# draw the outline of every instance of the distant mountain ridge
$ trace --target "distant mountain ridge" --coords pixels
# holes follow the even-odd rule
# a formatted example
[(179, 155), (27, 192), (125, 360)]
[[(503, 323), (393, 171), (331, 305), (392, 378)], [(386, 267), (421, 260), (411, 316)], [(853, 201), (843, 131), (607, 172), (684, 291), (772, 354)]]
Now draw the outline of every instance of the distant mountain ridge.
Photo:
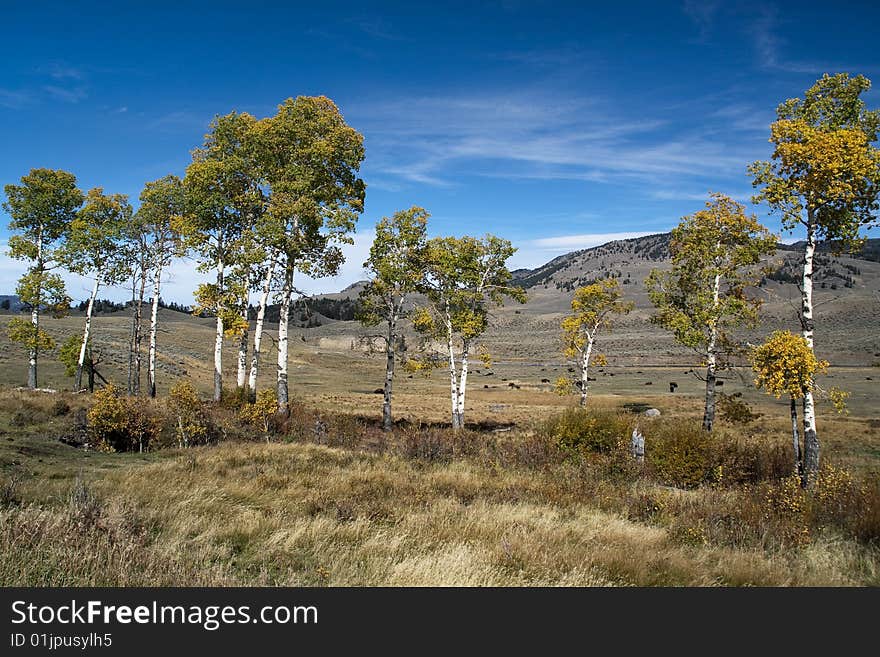
[[(527, 289), (553, 282), (558, 284), (564, 281), (580, 280), (582, 285), (586, 283), (590, 274), (637, 262), (642, 263), (661, 263), (670, 259), (669, 247), (672, 234), (667, 232), (622, 240), (616, 240), (598, 246), (563, 254), (534, 269), (521, 268), (511, 272), (515, 283)], [(867, 239), (857, 252), (846, 255), (850, 258), (880, 263), (880, 238)], [(804, 242), (800, 241), (792, 244), (779, 244), (778, 251), (798, 252), (803, 250)], [(833, 251), (834, 243), (822, 242), (816, 250), (821, 253), (829, 253)]]
[(538, 285), (545, 284), (558, 272), (596, 258), (629, 255), (635, 258), (651, 261), (661, 261), (669, 258), (669, 244), (671, 237), (670, 233), (661, 233), (623, 240), (616, 240), (597, 246), (564, 254), (535, 269), (518, 269), (512, 272), (514, 282), (527, 289)]

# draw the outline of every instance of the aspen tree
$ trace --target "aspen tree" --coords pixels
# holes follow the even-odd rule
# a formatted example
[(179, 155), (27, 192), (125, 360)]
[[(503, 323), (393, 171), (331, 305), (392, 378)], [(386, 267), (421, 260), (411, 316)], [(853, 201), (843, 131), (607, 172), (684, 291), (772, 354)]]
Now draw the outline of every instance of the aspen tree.
[(370, 255), (364, 266), (369, 273), (369, 281), (359, 296), (360, 306), (357, 318), (367, 326), (385, 325), (385, 333), (367, 337), (371, 345), (377, 340), (384, 348), (386, 363), (383, 393), (383, 429), (388, 432), (392, 427), (392, 391), (396, 356), (404, 343), (399, 324), (410, 315), (413, 307), (411, 296), (418, 290), (423, 274), (427, 221), (429, 214), (422, 208), (414, 206), (407, 210), (399, 211), (379, 221), (376, 227), (376, 235), (370, 250)]
[(7, 324), (10, 339), (23, 345), (28, 352), (28, 386), (33, 389), (38, 385), (37, 370), (39, 353), (54, 348), (54, 341), (40, 326), (40, 315), (44, 312), (60, 315), (66, 313), (70, 303), (62, 278), (51, 271), (59, 265), (55, 253), (67, 235), (70, 225), (83, 201), (83, 193), (77, 188), (75, 176), (65, 171), (46, 169), (32, 169), (28, 175), (21, 177), (21, 185), (9, 184), (4, 189), (7, 199), (2, 208), (12, 217), (8, 228), (14, 233), (8, 241), (10, 257), (31, 263), (28, 270), (19, 280), (16, 293), (23, 304), (31, 310), (30, 321), (14, 318)]
[[(815, 252), (819, 241), (831, 241), (835, 251), (850, 250), (860, 243), (860, 228), (877, 222), (877, 204), (880, 191), (880, 150), (874, 145), (880, 126), (880, 111), (869, 111), (861, 97), (870, 87), (870, 81), (861, 75), (851, 77), (845, 73), (824, 76), (800, 98), (789, 99), (777, 107), (777, 121), (772, 124), (770, 140), (774, 147), (771, 161), (754, 162), (749, 168), (754, 187), (761, 189), (754, 198), (755, 202), (767, 202), (772, 212), (778, 214), (785, 230), (803, 229), (805, 235), (802, 265), (800, 318), (803, 336), (810, 348), (814, 350), (814, 329), (813, 276)], [(804, 447), (804, 475), (808, 484), (819, 470), (820, 447), (817, 429), (813, 386), (807, 386), (803, 399)]]
[(704, 209), (684, 218), (672, 232), (670, 247), (673, 268), (668, 272), (652, 271), (645, 283), (650, 298), (657, 310), (650, 320), (672, 332), (678, 342), (695, 350), (705, 359), (705, 398), (703, 428), (710, 432), (714, 426), (717, 370), (728, 366), (728, 362), (720, 361), (730, 343), (728, 332), (732, 327), (756, 323), (760, 300), (746, 296), (747, 287), (758, 284), (759, 277), (754, 268), (762, 256), (775, 252), (776, 238), (752, 216), (747, 216), (742, 205), (721, 194), (714, 194)]

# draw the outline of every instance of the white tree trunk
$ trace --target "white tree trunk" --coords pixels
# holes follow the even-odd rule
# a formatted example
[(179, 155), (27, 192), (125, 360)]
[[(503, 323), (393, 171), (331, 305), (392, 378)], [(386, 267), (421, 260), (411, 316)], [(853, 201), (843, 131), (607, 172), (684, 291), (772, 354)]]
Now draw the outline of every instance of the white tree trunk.
[[(815, 227), (811, 211), (808, 215), (807, 235), (804, 256), (802, 288), (802, 318), (803, 336), (812, 350), (814, 347), (813, 335), (814, 327), (812, 294), (813, 290), (813, 264), (815, 252)], [(817, 435), (814, 397), (813, 392), (813, 382), (810, 381), (803, 400), (804, 447), (803, 464), (803, 485), (808, 485), (818, 471), (819, 467), (819, 443)]]
[(716, 314), (710, 327), (710, 334), (707, 346), (706, 360), (707, 364), (704, 414), (702, 426), (705, 431), (711, 432), (714, 426), (715, 406), (718, 328), (717, 330), (717, 310), (720, 292), (720, 274), (716, 274), (713, 283), (713, 310)]
[(454, 349), (451, 334), (448, 334), (447, 339), (448, 356), (449, 360), (450, 390), (452, 415), (452, 429), (457, 430), (461, 427), (457, 404), (458, 396), (458, 386), (456, 368), (454, 356)]
[(266, 277), (264, 280), (256, 320), (254, 335), (254, 343), (248, 382), (250, 400), (254, 401), (256, 393), (261, 344), (266, 309), (268, 302), (273, 271), (273, 267), (269, 266)]
[(80, 349), (75, 376), (74, 391), (79, 392), (82, 382), (82, 376), (88, 344), (90, 336), (90, 328), (94, 304), (100, 284), (100, 277), (96, 276), (92, 291), (89, 300), (85, 322), (83, 337)]
[[(37, 389), (37, 350), (36, 346), (32, 346), (29, 351), (29, 362), (28, 387), (32, 389)], [(37, 306), (32, 308), (31, 316), (31, 320), (33, 328), (34, 342), (36, 344), (39, 333), (39, 312)]]
[(139, 291), (135, 314), (134, 353), (134, 395), (140, 395), (141, 373), (141, 355), (142, 325), (142, 312), (147, 276), (146, 271), (142, 265), (141, 269)]
[(287, 411), (289, 400), (288, 375), (288, 350), (289, 344), (288, 333), (289, 315), (293, 286), (294, 268), (289, 262), (286, 266), (282, 289), (279, 320), (278, 337), (277, 376), (277, 394), (279, 410)]
[(134, 394), (134, 362), (136, 323), (137, 322), (135, 309), (136, 299), (136, 290), (137, 280), (136, 273), (132, 273), (131, 286), (132, 295), (131, 299), (132, 319), (130, 330), (129, 358), (128, 371), (128, 384), (127, 391), (129, 395)]
[(585, 349), (582, 356), (581, 369), (581, 381), (580, 404), (583, 408), (587, 405), (589, 383), (588, 370), (595, 338), (591, 335), (588, 339)]
[(383, 431), (391, 431), (393, 426), (392, 409), (392, 392), (395, 362), (395, 356), (396, 322), (392, 318), (388, 323), (388, 333), (386, 337), (386, 370), (383, 394)]
[(236, 383), (239, 391), (243, 390), (246, 384), (247, 378), (247, 356), (249, 340), (249, 326), (248, 309), (246, 307), (242, 315), (244, 322), (244, 327), (239, 338), (237, 369), (237, 376)]
[(157, 266), (154, 276), (153, 285), (153, 296), (151, 310), (151, 321), (149, 343), (148, 372), (148, 378), (149, 396), (154, 399), (157, 393), (156, 382), (157, 335), (158, 325), (158, 314), (160, 293), (161, 277), (162, 270), (161, 266)]
[(469, 341), (465, 340), (463, 344), (460, 372), (458, 387), (457, 404), (459, 428), (465, 428), (465, 401), (469, 362)]
[[(222, 351), (224, 328), (221, 310), (218, 304), (217, 311), (214, 353), (214, 402), (220, 402), (222, 395)], [(218, 292), (222, 292), (224, 284), (224, 266), (218, 262), (217, 285)]]
[[(42, 293), (42, 289), (36, 289), (36, 302), (32, 308), (31, 315), (31, 320), (33, 328), (33, 335), (34, 343), (29, 352), (28, 387), (32, 389), (37, 389), (37, 363), (38, 353), (36, 345), (38, 341), (39, 329), (39, 303)], [(42, 273), (44, 267), (42, 243), (42, 229), (39, 229), (37, 239), (37, 256), (35, 268)]]

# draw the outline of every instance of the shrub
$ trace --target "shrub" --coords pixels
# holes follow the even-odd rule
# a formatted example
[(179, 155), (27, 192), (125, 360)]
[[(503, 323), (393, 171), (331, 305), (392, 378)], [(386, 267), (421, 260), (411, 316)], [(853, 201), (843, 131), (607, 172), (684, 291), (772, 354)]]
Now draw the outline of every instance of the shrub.
[(259, 390), (256, 400), (253, 404), (247, 404), (242, 406), (239, 411), (239, 418), (249, 424), (257, 425), (262, 431), (266, 441), (269, 442), (270, 429), (272, 429), (272, 421), (278, 410), (278, 402), (276, 393), (273, 388)]
[(731, 395), (721, 393), (718, 395), (717, 404), (720, 419), (728, 423), (736, 425), (746, 425), (760, 418), (762, 414), (754, 412), (750, 405), (742, 399), (742, 393), (738, 392)]
[(696, 422), (680, 420), (653, 424), (650, 434), (646, 438), (646, 460), (657, 477), (665, 484), (682, 488), (693, 488), (718, 476), (718, 462), (717, 455), (713, 453), (712, 436)]
[(249, 404), (249, 387), (240, 387), (230, 388), (224, 387), (221, 391), (220, 405), (225, 408), (228, 408), (236, 411), (240, 410)]
[(435, 429), (426, 429), (418, 428), (404, 432), (402, 450), (405, 457), (411, 459), (430, 462), (446, 463), (451, 460), (454, 452), (454, 444), (449, 432)]
[(191, 382), (187, 380), (180, 380), (169, 390), (168, 405), (175, 417), (176, 425), (175, 433), (179, 447), (188, 447), (192, 445), (207, 444), (212, 433), (210, 420), (204, 409), (203, 404)]
[(728, 485), (755, 483), (766, 480), (781, 480), (791, 475), (793, 471), (793, 462), (790, 445), (783, 442), (773, 442), (765, 440), (749, 439), (732, 440), (722, 434), (713, 438), (717, 465), (719, 482)]
[(66, 415), (72, 409), (66, 400), (62, 398), (56, 398), (52, 404), (50, 410), (51, 415), (56, 417)]
[(617, 413), (603, 412), (579, 408), (571, 408), (548, 420), (543, 426), (541, 432), (550, 439), (561, 449), (572, 455), (585, 451), (598, 452), (608, 452), (629, 440), (632, 429), (633, 420)]
[(125, 398), (119, 395), (118, 389), (111, 384), (95, 393), (92, 407), (88, 411), (88, 430), (94, 448), (104, 451), (142, 451), (149, 449), (150, 443), (160, 435), (164, 424), (163, 418), (157, 415), (152, 406), (141, 399)]

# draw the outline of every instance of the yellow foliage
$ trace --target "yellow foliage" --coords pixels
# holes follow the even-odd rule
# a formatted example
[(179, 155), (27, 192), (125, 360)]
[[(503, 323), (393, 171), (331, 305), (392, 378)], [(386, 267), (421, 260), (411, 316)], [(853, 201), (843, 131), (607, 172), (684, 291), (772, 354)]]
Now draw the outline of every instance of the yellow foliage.
[(159, 436), (162, 429), (162, 418), (151, 412), (151, 408), (140, 400), (121, 396), (119, 390), (111, 384), (95, 393), (93, 404), (87, 414), (89, 432), (97, 449), (107, 452), (141, 450), (147, 449), (152, 441)]
[(554, 393), (561, 396), (565, 396), (574, 392), (574, 384), (570, 377), (561, 376), (555, 381), (554, 388)]
[(246, 422), (259, 426), (263, 431), (268, 442), (269, 431), (271, 419), (278, 411), (278, 401), (276, 392), (272, 387), (258, 391), (255, 403), (244, 405), (239, 412), (239, 417)]
[(478, 357), (482, 363), (486, 368), (491, 368), (493, 364), (492, 357), (486, 346), (480, 344), (478, 355)]
[(803, 397), (805, 393), (812, 389), (814, 376), (825, 371), (830, 364), (826, 361), (817, 359), (805, 338), (794, 334), (789, 331), (775, 331), (766, 342), (752, 351), (752, 366), (756, 374), (755, 385), (766, 390), (778, 398), (785, 393), (796, 399)]
[(828, 393), (829, 398), (837, 413), (845, 415), (849, 415), (849, 410), (847, 406), (847, 399), (851, 396), (851, 392), (834, 387), (832, 387)]
[(176, 431), (179, 445), (185, 447), (206, 442), (208, 435), (207, 419), (202, 408), (202, 403), (192, 383), (187, 380), (179, 380), (171, 389), (169, 393), (169, 405), (177, 417), (177, 426)]
[(785, 174), (791, 174), (790, 182), (800, 196), (810, 198), (820, 189), (822, 196), (837, 205), (846, 206), (857, 200), (863, 192), (863, 180), (875, 176), (879, 165), (877, 151), (869, 148), (868, 136), (861, 130), (851, 129), (824, 130), (810, 125), (802, 120), (781, 120), (771, 124), (771, 141), (777, 146), (773, 157), (779, 160), (781, 171)]

